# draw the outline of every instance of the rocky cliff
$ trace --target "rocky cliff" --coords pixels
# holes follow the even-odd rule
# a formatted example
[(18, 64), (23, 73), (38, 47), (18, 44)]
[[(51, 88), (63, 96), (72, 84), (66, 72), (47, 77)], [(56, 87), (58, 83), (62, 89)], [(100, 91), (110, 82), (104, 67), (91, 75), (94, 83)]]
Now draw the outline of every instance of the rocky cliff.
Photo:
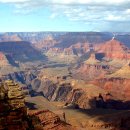
[(100, 53), (104, 53), (106, 58), (109, 59), (122, 59), (120, 60), (126, 59), (126, 60), (130, 59), (130, 55), (129, 52), (130, 52), (129, 48), (124, 45), (120, 42), (117, 40), (113, 39), (111, 40), (99, 45), (95, 45), (95, 50)]
[[(0, 40), (3, 42), (8, 41), (23, 43), (22, 41), (26, 41), (26, 46), (24, 45), (22, 45), (22, 48), (27, 48), (28, 48), (29, 51), (27, 53), (26, 49), (24, 49), (24, 51), (25, 55), (21, 55), (22, 57), (22, 59), (27, 60), (31, 59), (31, 58), (37, 59), (34, 55), (32, 56), (32, 50), (36, 55), (35, 56), (40, 57), (40, 54), (34, 50), (30, 44), (43, 51), (46, 52), (50, 53), (53, 55), (59, 55), (59, 51), (61, 51), (60, 55), (75, 56), (82, 56), (87, 54), (85, 53), (87, 53), (92, 50), (92, 49), (98, 53), (101, 53), (106, 55), (104, 56), (108, 59), (130, 59), (129, 50), (129, 45), (127, 40), (127, 44), (124, 43), (126, 42), (121, 42), (124, 40), (120, 40), (120, 36), (122, 37), (124, 36), (125, 38), (125, 34), (122, 35), (118, 34), (120, 35), (113, 39), (113, 34), (109, 33), (96, 33), (92, 32), (84, 33), (58, 33), (52, 32), (54, 33), (48, 32), (34, 33), (36, 32), (32, 33), (6, 33), (0, 36)], [(14, 54), (13, 57), (17, 58), (15, 56), (19, 54)], [(129, 39), (129, 37), (130, 36), (126, 34), (128, 36), (127, 39)], [(17, 48), (17, 50), (22, 51)], [(22, 44), (18, 44), (17, 46), (20, 45)], [(128, 46), (126, 48), (125, 44), (126, 45)], [(21, 59), (21, 57), (19, 56), (20, 58), (18, 59)], [(29, 48), (28, 47), (28, 46), (31, 46)], [(12, 45), (15, 43), (11, 44)], [(29, 56), (30, 54), (30, 58)]]
[(24, 96), (21, 91), (20, 87), (18, 85), (11, 81), (7, 81), (5, 82), (3, 83), (5, 84), (1, 84), (0, 89), (0, 129), (3, 130), (5, 129), (10, 130), (15, 130), (13, 129), (21, 130), (25, 130), (29, 128), (26, 118), (27, 118), (27, 109), (24, 103)]
[(125, 100), (129, 100), (130, 98), (130, 89), (129, 91), (130, 80), (128, 79), (117, 77), (118, 78), (114, 77), (110, 77), (112, 78), (102, 78), (95, 81), (94, 80), (94, 84), (95, 84), (108, 91), (112, 93), (113, 93), (113, 95), (119, 99)]
[[(105, 60), (110, 61), (115, 60), (124, 61), (124, 62), (128, 60), (130, 60), (130, 49), (122, 43), (115, 39), (112, 39), (103, 43), (95, 43), (93, 44), (86, 41), (87, 42), (81, 43), (83, 42), (75, 43), (73, 44), (68, 47), (54, 47), (48, 48), (47, 53), (48, 53), (54, 56), (59, 55), (73, 56), (77, 56), (79, 59), (80, 57), (86, 59), (90, 52), (94, 51), (97, 58), (101, 60)], [(60, 43), (59, 44), (60, 46)]]
[[(84, 129), (91, 129), (96, 130), (105, 129), (121, 130), (123, 127), (125, 130), (129, 130), (129, 120), (130, 114), (129, 116), (129, 111), (116, 111), (112, 114), (110, 114), (112, 109), (126, 109), (130, 108), (130, 106), (128, 102), (122, 102), (115, 99), (115, 97), (103, 89), (101, 89), (101, 88), (91, 84), (85, 84), (83, 81), (73, 80), (70, 82), (68, 82), (68, 83), (62, 80), (60, 83), (56, 83), (46, 77), (47, 78), (41, 81), (38, 79), (34, 81), (33, 82), (37, 84), (37, 87), (33, 86), (33, 90), (35, 90), (35, 92), (42, 92), (43, 94), (48, 100), (53, 101), (60, 101), (65, 102), (64, 109), (67, 108), (67, 109), (71, 108), (75, 109), (79, 111), (83, 109), (86, 109), (86, 112), (85, 110), (84, 110), (88, 115), (93, 116), (87, 120), (85, 121), (87, 122), (82, 122), (82, 125)], [(99, 114), (99, 111), (98, 111), (98, 115), (95, 111), (97, 110), (102, 110), (101, 111), (102, 114), (106, 109), (106, 111), (110, 111), (110, 113), (105, 115)], [(88, 110), (93, 111), (93, 113), (87, 111)], [(35, 114), (38, 116), (40, 116), (40, 114)], [(105, 108), (104, 111), (102, 108)], [(116, 81), (115, 85), (117, 83)]]
[(112, 93), (114, 94), (112, 95), (116, 95), (114, 96), (119, 98), (117, 99), (128, 100), (130, 99), (130, 93), (129, 95), (130, 91), (129, 89), (130, 81), (130, 67), (128, 62), (126, 65), (125, 65), (120, 69), (111, 74), (104, 77), (97, 79), (99, 80), (91, 81), (95, 83), (94, 84), (99, 86), (104, 89)]
[(21, 71), (17, 72), (11, 73), (5, 75), (1, 75), (0, 80), (4, 81), (7, 80), (12, 80), (16, 82), (18, 82), (22, 84), (26, 84), (26, 85), (30, 84), (32, 80), (36, 78), (36, 77), (33, 73)]
[(96, 78), (100, 78), (105, 76), (107, 74), (111, 72), (114, 68), (106, 62), (103, 62), (99, 60), (96, 58), (96, 54), (95, 53), (91, 53), (90, 57), (85, 61), (83, 62), (77, 67), (73, 70), (74, 76), (78, 78), (81, 77), (83, 78), (81, 79), (88, 80), (92, 80)]
[(40, 60), (44, 59), (44, 57), (37, 49), (33, 48), (31, 44), (28, 42), (21, 41), (17, 42), (0, 42), (0, 51), (5, 54), (10, 55), (10, 57), (11, 57), (16, 61), (22, 62), (29, 61), (33, 61), (37, 60), (41, 59)]
[(76, 44), (69, 46), (71, 47), (66, 48), (54, 47), (49, 49), (49, 52), (51, 52), (55, 54), (62, 53), (64, 53), (66, 55), (73, 55), (80, 56), (85, 54), (86, 53), (90, 51), (90, 44), (88, 43), (78, 43)]
[(0, 67), (7, 66), (9, 65), (9, 62), (6, 56), (1, 52), (0, 53)]
[[(90, 43), (95, 44), (103, 43), (112, 39), (113, 35), (113, 33), (105, 32), (13, 32), (7, 32), (9, 33), (4, 33), (0, 35), (0, 41), (19, 41), (21, 39), (22, 41), (26, 41), (34, 43), (37, 46), (41, 45), (41, 49), (45, 44), (41, 41), (44, 41), (44, 39), (49, 39), (46, 37), (51, 36), (54, 40), (58, 41), (58, 44), (54, 44), (56, 45), (55, 47), (67, 48), (74, 44), (81, 43)], [(116, 39), (123, 43), (129, 47), (130, 47), (129, 44), (130, 34), (128, 33), (116, 33)], [(50, 40), (47, 40), (49, 44), (50, 42), (51, 44)], [(15, 37), (13, 38), (8, 38), (10, 37)], [(52, 44), (53, 46), (53, 41)]]
[(58, 45), (58, 41), (56, 41), (54, 37), (50, 34), (51, 35), (47, 35), (45, 38), (38, 40), (40, 41), (34, 41), (32, 40), (33, 45), (37, 48), (39, 49), (43, 49), (45, 51), (52, 47), (54, 47), (57, 43)]
[(60, 79), (56, 82), (54, 78), (54, 81), (53, 79), (51, 80), (47, 78), (43, 79), (45, 78), (38, 78), (33, 80), (31, 86), (32, 84), (32, 90), (33, 90), (31, 94), (32, 94), (32, 97), (35, 93), (35, 92), (39, 93), (43, 93), (44, 97), (45, 97), (51, 101), (62, 101), (67, 103), (68, 104), (76, 104), (81, 108), (88, 109), (86, 108), (96, 107), (96, 102), (93, 102), (93, 104), (90, 104), (90, 100), (94, 99), (94, 97), (98, 97), (99, 93), (104, 93), (106, 92), (102, 89), (96, 86), (89, 84), (85, 84), (85, 82), (78, 80), (77, 81), (73, 79), (74, 80), (70, 80), (66, 81), (65, 80), (59, 81)]
[(1, 83), (0, 90), (0, 129), (3, 130), (7, 129), (8, 130), (15, 130), (13, 129), (22, 130), (58, 130), (63, 129), (61, 130), (66, 130), (71, 129), (69, 130), (73, 130), (76, 128), (72, 128), (72, 126), (60, 120), (60, 119), (57, 115), (52, 112), (48, 110), (33, 110), (35, 111), (29, 110), (27, 112), (27, 106), (26, 108), (25, 103), (24, 96), (21, 89), (19, 85), (11, 80), (6, 80), (5, 82)]
[(34, 128), (34, 130), (69, 130), (67, 129), (72, 130), (77, 130), (77, 129), (66, 123), (60, 120), (60, 118), (54, 113), (48, 110), (38, 110), (40, 111), (36, 110), (30, 110), (28, 111), (29, 115), (30, 119), (31, 117), (31, 124)]

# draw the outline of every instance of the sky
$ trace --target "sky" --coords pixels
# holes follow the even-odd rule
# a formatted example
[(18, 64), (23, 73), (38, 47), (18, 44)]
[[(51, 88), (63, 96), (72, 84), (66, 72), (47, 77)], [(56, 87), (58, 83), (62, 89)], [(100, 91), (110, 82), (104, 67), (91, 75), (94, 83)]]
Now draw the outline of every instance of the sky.
[(130, 32), (130, 0), (0, 0), (0, 32), (30, 32), (35, 31), (33, 32), (42, 31), (58, 31), (85, 32), (89, 31), (104, 32)]

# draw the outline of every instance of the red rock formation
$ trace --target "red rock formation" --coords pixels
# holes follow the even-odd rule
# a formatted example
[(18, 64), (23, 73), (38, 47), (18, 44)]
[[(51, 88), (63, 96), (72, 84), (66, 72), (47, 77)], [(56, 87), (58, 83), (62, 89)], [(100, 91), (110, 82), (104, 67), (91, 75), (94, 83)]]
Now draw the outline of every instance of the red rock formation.
[[(34, 126), (34, 130), (69, 130), (67, 129), (71, 130), (75, 130), (76, 129), (72, 128), (72, 126), (60, 120), (60, 119), (57, 115), (52, 112), (48, 110), (40, 110), (42, 111), (34, 110), (30, 110), (29, 112), (28, 110), (30, 118), (32, 118), (32, 125)], [(39, 128), (41, 129), (38, 129)]]
[(75, 130), (77, 129), (72, 128), (72, 126), (60, 120), (60, 119), (57, 115), (52, 112), (48, 110), (33, 110), (35, 111), (28, 110), (28, 112), (24, 102), (24, 96), (21, 89), (20, 89), (19, 85), (10, 80), (8, 80), (6, 81), (0, 85), (0, 130), (6, 130), (4, 129), (11, 130), (32, 130), (32, 129), (37, 130)]
[(130, 79), (121, 78), (117, 78), (111, 77), (113, 78), (102, 78), (94, 81), (93, 83), (98, 86), (108, 91), (109, 93), (110, 91), (113, 95), (115, 97), (119, 99), (126, 100), (130, 100), (130, 86), (129, 88), (130, 84)]
[(71, 47), (65, 48), (60, 48), (56, 47), (50, 48), (48, 52), (50, 52), (56, 54), (62, 53), (66, 55), (79, 55), (79, 56), (84, 54), (88, 52), (90, 49), (90, 47), (88, 43), (78, 43), (76, 44), (69, 46)]
[(92, 53), (89, 58), (89, 59), (84, 62), (86, 64), (92, 64), (93, 65), (100, 64), (100, 61), (96, 59), (96, 57), (94, 53)]
[(110, 66), (101, 64), (101, 62), (100, 61), (96, 59), (95, 54), (91, 54), (90, 58), (80, 65), (80, 66), (77, 70), (76, 72), (80, 74), (84, 77), (86, 78), (84, 79), (91, 80), (95, 78), (104, 77), (104, 76), (107, 72), (108, 70), (109, 72)]
[(35, 47), (40, 49), (44, 48), (46, 50), (50, 49), (51, 47), (55, 47), (53, 46), (59, 43), (50, 35), (48, 35), (48, 36), (43, 39), (42, 39), (38, 41), (36, 41), (32, 39), (32, 43), (36, 43), (34, 45)]
[(76, 53), (74, 54), (81, 55), (82, 55), (86, 53), (90, 50), (90, 46), (89, 43), (79, 43), (75, 44), (69, 47), (70, 50), (74, 50), (72, 51)]
[(24, 95), (23, 95), (19, 86), (20, 85), (13, 83), (15, 82), (9, 81), (7, 81), (3, 84), (1, 84), (0, 89), (0, 129), (3, 130), (7, 129), (8, 130), (26, 130), (28, 128), (28, 124), (25, 118), (27, 118), (27, 111), (26, 107), (24, 103)]
[(130, 59), (130, 54), (127, 52), (130, 52), (129, 48), (128, 48), (124, 45), (118, 41), (113, 39), (114, 40), (111, 40), (99, 45), (97, 45), (99, 44), (95, 45), (94, 49), (98, 52), (100, 53), (104, 53), (106, 58), (111, 59)]

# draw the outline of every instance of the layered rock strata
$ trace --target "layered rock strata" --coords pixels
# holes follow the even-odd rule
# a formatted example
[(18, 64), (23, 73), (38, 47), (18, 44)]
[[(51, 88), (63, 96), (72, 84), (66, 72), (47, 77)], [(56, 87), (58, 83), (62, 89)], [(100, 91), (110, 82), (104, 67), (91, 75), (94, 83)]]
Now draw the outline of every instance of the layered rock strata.
[(36, 130), (69, 130), (67, 129), (72, 130), (77, 130), (73, 128), (72, 127), (72, 126), (60, 120), (60, 118), (54, 113), (48, 110), (40, 110), (42, 111), (38, 110), (40, 111), (36, 110), (30, 110), (29, 113), (29, 115), (31, 119), (31, 125), (35, 127), (33, 128)]
[(74, 130), (71, 125), (68, 124), (63, 121), (61, 121), (59, 117), (57, 115), (52, 112), (48, 110), (28, 110), (27, 112), (27, 106), (26, 108), (25, 103), (24, 96), (21, 89), (19, 85), (11, 80), (7, 80), (3, 83), (1, 83), (0, 90), (0, 130), (40, 130), (66, 130), (71, 129), (69, 130)]
[(18, 84), (16, 84), (12, 81), (8, 81), (10, 80), (7, 81), (3, 84), (1, 84), (0, 91), (0, 130), (6, 130), (4, 129), (11, 130), (26, 130), (28, 128), (28, 124), (26, 120), (27, 114), (27, 109), (24, 103), (24, 95), (23, 95), (21, 90)]

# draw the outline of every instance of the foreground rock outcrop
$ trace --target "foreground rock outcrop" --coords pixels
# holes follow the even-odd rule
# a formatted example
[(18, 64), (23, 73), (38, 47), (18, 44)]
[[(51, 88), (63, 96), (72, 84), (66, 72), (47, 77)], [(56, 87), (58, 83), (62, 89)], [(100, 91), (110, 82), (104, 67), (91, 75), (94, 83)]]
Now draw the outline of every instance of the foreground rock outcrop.
[(76, 127), (75, 129), (73, 128), (72, 127), (72, 126), (60, 120), (60, 119), (57, 115), (52, 112), (48, 110), (43, 110), (39, 111), (35, 110), (30, 110), (31, 111), (28, 111), (30, 119), (31, 118), (30, 122), (31, 120), (31, 125), (35, 127), (33, 128), (36, 130), (69, 130), (67, 129), (72, 130), (76, 130)]
[(29, 128), (26, 118), (27, 118), (27, 109), (24, 103), (24, 96), (18, 84), (15, 84), (15, 83), (11, 81), (7, 81), (3, 84), (1, 84), (0, 89), (0, 129), (3, 130), (7, 129), (8, 130), (15, 130), (13, 129), (21, 130), (25, 130)]
[(69, 130), (74, 130), (71, 125), (68, 124), (63, 121), (61, 121), (59, 117), (55, 114), (52, 112), (48, 110), (37, 110), (33, 111), (29, 110), (27, 112), (27, 106), (26, 108), (25, 103), (24, 96), (21, 89), (18, 84), (10, 80), (4, 81), (6, 82), (1, 83), (0, 90), (0, 130), (22, 130), (62, 130), (66, 130), (71, 129)]

